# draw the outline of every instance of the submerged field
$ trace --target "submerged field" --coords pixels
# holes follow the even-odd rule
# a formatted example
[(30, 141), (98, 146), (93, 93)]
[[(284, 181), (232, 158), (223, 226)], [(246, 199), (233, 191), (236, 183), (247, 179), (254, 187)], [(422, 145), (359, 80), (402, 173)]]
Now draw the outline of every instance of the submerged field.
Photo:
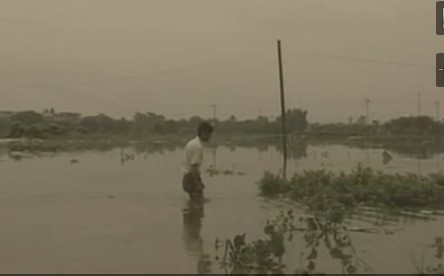
[[(223, 258), (225, 239), (233, 240), (237, 235), (245, 233), (245, 244), (237, 242), (239, 249), (247, 248), (255, 240), (270, 241), (275, 232), (281, 231), (288, 209), (293, 217), (294, 231), (285, 231), (285, 252), (280, 261), (286, 265), (285, 272), (311, 268), (317, 272), (340, 273), (343, 269), (384, 273), (416, 273), (437, 267), (436, 250), (441, 247), (434, 245), (444, 233), (444, 223), (440, 210), (441, 182), (427, 183), (430, 174), (440, 174), (443, 170), (443, 155), (438, 151), (419, 158), (408, 149), (403, 152), (390, 151), (391, 161), (383, 160), (383, 148), (349, 147), (344, 145), (306, 142), (291, 145), (288, 166), (289, 183), (279, 186), (282, 180), (270, 175), (280, 175), (282, 168), (282, 156), (279, 143), (236, 141), (218, 141), (217, 146), (208, 149), (205, 154), (205, 169), (203, 177), (206, 184), (206, 203), (196, 206), (188, 202), (180, 187), (182, 149), (183, 141), (158, 141), (146, 143), (102, 143), (55, 142), (2, 144), (0, 154), (0, 166), (3, 184), (0, 188), (0, 216), (3, 227), (0, 231), (0, 273), (189, 273), (204, 272), (209, 269), (215, 273), (226, 273), (217, 263)], [(341, 253), (333, 248), (337, 241), (332, 234), (324, 235), (330, 237), (332, 248), (328, 248), (323, 238), (318, 244), (311, 238), (331, 217), (325, 215), (331, 212), (340, 216), (337, 226), (346, 226), (349, 244), (345, 237)], [(266, 171), (270, 172), (267, 193), (259, 184)], [(351, 183), (360, 176), (367, 177), (356, 185)], [(396, 173), (402, 174), (411, 173), (409, 178), (395, 177)], [(353, 174), (359, 163), (363, 171)], [(309, 228), (308, 221), (318, 226)], [(296, 181), (290, 182), (296, 172)], [(216, 251), (216, 238), (220, 246)], [(254, 255), (250, 248), (250, 261)]]

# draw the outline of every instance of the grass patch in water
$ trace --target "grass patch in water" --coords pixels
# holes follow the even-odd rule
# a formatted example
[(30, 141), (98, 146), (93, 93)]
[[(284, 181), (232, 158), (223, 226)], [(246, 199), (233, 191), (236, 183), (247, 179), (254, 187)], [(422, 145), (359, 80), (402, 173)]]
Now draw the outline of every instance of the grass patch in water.
[(369, 206), (410, 209), (429, 208), (444, 208), (444, 176), (439, 174), (424, 176), (411, 173), (403, 174), (389, 174), (359, 166), (349, 173), (342, 172), (337, 174), (324, 170), (310, 170), (295, 174), (287, 180), (267, 172), (259, 182), (260, 194), (265, 197), (281, 197), (306, 204), (313, 209), (325, 209), (330, 205), (339, 205), (345, 207)]

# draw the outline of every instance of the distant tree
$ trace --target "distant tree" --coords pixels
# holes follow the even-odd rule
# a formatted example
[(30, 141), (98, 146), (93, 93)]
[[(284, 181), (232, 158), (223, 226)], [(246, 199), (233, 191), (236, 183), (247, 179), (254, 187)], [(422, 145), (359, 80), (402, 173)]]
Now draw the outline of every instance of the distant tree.
[(133, 126), (135, 131), (138, 132), (142, 132), (144, 129), (145, 123), (146, 125), (146, 120), (147, 116), (145, 114), (138, 112), (136, 112), (133, 116)]
[(9, 136), (11, 138), (20, 138), (25, 136), (26, 134), (26, 126), (23, 124), (19, 122), (14, 122), (11, 126)]
[(163, 115), (158, 115), (152, 112), (142, 113), (139, 112), (134, 115), (133, 119), (134, 125), (134, 130), (138, 133), (146, 133), (154, 130), (155, 129), (159, 130), (159, 129), (164, 127), (159, 126), (164, 124), (165, 118)]
[(261, 126), (266, 126), (269, 122), (268, 118), (265, 116), (258, 116), (256, 119), (256, 123)]
[(10, 118), (6, 117), (2, 117), (1, 119), (0, 117), (0, 135), (1, 137), (5, 136), (8, 136), (10, 132), (11, 124)]
[(367, 117), (362, 115), (357, 119), (356, 123), (359, 125), (366, 125), (367, 119), (365, 118)]
[(252, 129), (253, 131), (258, 133), (262, 133), (266, 132), (270, 130), (270, 123), (267, 117), (263, 116), (258, 116), (255, 121), (252, 121), (251, 124), (253, 125)]
[(64, 134), (67, 130), (66, 128), (61, 126), (62, 125), (56, 124), (51, 124), (47, 126), (46, 126), (44, 130), (44, 132), (45, 132), (51, 135), (59, 135)]
[(395, 134), (429, 134), (433, 132), (432, 130), (437, 128), (438, 124), (433, 118), (426, 116), (413, 116), (409, 117), (402, 117), (391, 120), (385, 124), (384, 123), (384, 128)]
[(25, 125), (29, 125), (38, 124), (43, 122), (44, 116), (41, 114), (34, 111), (22, 111), (24, 112), (19, 112), (11, 116), (11, 121), (14, 122), (18, 122)]
[(188, 122), (186, 119), (178, 119), (180, 120), (176, 121), (178, 132), (183, 133), (188, 133), (192, 131), (193, 131)]
[(236, 123), (237, 122), (237, 118), (233, 115), (232, 115), (228, 118), (228, 122), (231, 123)]
[(30, 138), (44, 138), (45, 136), (43, 128), (41, 125), (32, 125), (28, 127), (25, 132), (25, 137)]
[(162, 134), (166, 134), (167, 132), (167, 130), (164, 124), (160, 123), (158, 123), (153, 127), (152, 131), (155, 133)]
[(127, 133), (131, 130), (132, 124), (131, 122), (126, 119), (126, 118), (123, 117), (118, 120), (114, 120), (114, 125), (113, 130), (116, 132), (123, 133)]
[(112, 118), (104, 114), (98, 114), (100, 115), (93, 116), (89, 116), (82, 118), (79, 125), (89, 132), (97, 132), (101, 133), (112, 132), (117, 132), (119, 127), (118, 126), (118, 122)]
[(162, 123), (164, 133), (178, 133), (180, 129), (179, 123), (174, 120), (167, 120)]
[(189, 120), (189, 124), (195, 129), (200, 123), (204, 121), (204, 119), (198, 116), (192, 116)]
[[(286, 114), (287, 130), (288, 131), (292, 132), (297, 131), (303, 131), (307, 128), (308, 124), (307, 117), (307, 111), (306, 111), (299, 109), (290, 109), (292, 110), (287, 110)], [(275, 123), (277, 125), (281, 124), (282, 117), (281, 115), (276, 118)]]

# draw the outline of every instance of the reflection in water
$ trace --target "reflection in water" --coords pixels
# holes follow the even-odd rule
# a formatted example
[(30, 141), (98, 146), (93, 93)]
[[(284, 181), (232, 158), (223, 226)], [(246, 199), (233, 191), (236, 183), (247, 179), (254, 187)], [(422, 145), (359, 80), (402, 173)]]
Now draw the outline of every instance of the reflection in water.
[(135, 144), (134, 148), (137, 153), (154, 154), (163, 154), (165, 153), (174, 151), (182, 147), (184, 143), (174, 142), (154, 142), (150, 143), (139, 143)]
[[(0, 155), (7, 154), (12, 151), (11, 159), (18, 160), (25, 158), (26, 153), (43, 152), (77, 152), (89, 150), (102, 151), (109, 151), (121, 148), (133, 148), (137, 154), (162, 154), (174, 151), (183, 147), (184, 142), (177, 140), (175, 141), (166, 139), (161, 141), (131, 142), (113, 143), (104, 141), (72, 143), (68, 141), (61, 141), (55, 142), (51, 141), (40, 143), (24, 143), (0, 144)], [(302, 159), (307, 157), (306, 149), (308, 145), (319, 150), (319, 158), (326, 146), (339, 145), (343, 145), (352, 148), (358, 148), (362, 150), (373, 149), (383, 149), (393, 154), (411, 158), (427, 160), (436, 156), (436, 155), (444, 153), (444, 144), (439, 141), (433, 141), (425, 143), (419, 143), (416, 141), (383, 141), (379, 142), (351, 141), (321, 141), (315, 140), (303, 140), (289, 141), (288, 146), (288, 156), (289, 160), (296, 159)], [(216, 142), (214, 147), (221, 147), (228, 148), (234, 151), (238, 146), (244, 148), (254, 148), (261, 152), (269, 152), (272, 159), (275, 152), (283, 154), (283, 146), (280, 139), (267, 139), (261, 140), (253, 140), (233, 142)], [(317, 159), (317, 153), (313, 151), (313, 159)]]
[[(304, 140), (299, 142), (289, 143), (287, 149), (287, 158), (291, 160), (292, 159), (297, 159), (295, 160), (306, 158), (307, 156), (307, 144)], [(277, 152), (283, 155), (284, 153), (282, 144), (274, 144), (274, 148), (275, 148)]]
[(125, 148), (121, 147), (120, 152), (120, 157), (121, 165), (124, 166), (126, 162), (130, 161), (134, 161), (135, 159), (135, 154), (131, 154), (125, 153), (124, 149)]
[(200, 235), (202, 224), (202, 220), (204, 216), (203, 200), (189, 200), (186, 207), (183, 211), (184, 240), (187, 251), (193, 255), (200, 255), (203, 251), (203, 241)]
[(202, 220), (204, 217), (204, 209), (203, 205), (204, 201), (203, 199), (195, 199), (187, 201), (187, 206), (183, 210), (183, 221), (184, 237), (183, 235), (185, 246), (187, 251), (190, 255), (198, 257), (198, 261), (197, 270), (199, 274), (207, 274), (211, 272), (211, 263), (209, 260), (209, 255), (205, 254), (203, 246), (204, 244), (203, 240), (201, 236)]
[(422, 163), (421, 159), (418, 158), (417, 161), (417, 173), (420, 175), (422, 175)]
[(33, 157), (32, 154), (26, 152), (16, 151), (15, 152), (12, 148), (8, 150), (7, 153), (10, 159), (17, 161), (20, 161), (25, 158), (31, 158)]
[(284, 151), (283, 158), (283, 178), (286, 179), (287, 171), (287, 153), (288, 152)]
[[(357, 142), (344, 141), (346, 142), (336, 141), (328, 144), (342, 144), (353, 148), (364, 149), (371, 149), (382, 148), (403, 157), (424, 159), (428, 159), (432, 158), (437, 155), (444, 153), (444, 144), (438, 140), (426, 143), (418, 141), (405, 141), (401, 138), (396, 141), (389, 141), (391, 140), (376, 142), (367, 142), (361, 141)], [(320, 144), (318, 143), (310, 143), (313, 145)]]
[(283, 177), (286, 178), (287, 170), (287, 161), (290, 160), (297, 160), (302, 159), (307, 157), (307, 143), (304, 141), (300, 141), (296, 142), (292, 142), (288, 143), (286, 150), (285, 152), (282, 144), (274, 144), (274, 149), (275, 147), (276, 151), (282, 155), (282, 163), (283, 161), (282, 170)]
[(213, 167), (216, 171), (217, 169), (217, 147), (213, 147), (212, 151), (213, 159)]
[(386, 150), (384, 150), (382, 154), (383, 162), (384, 165), (387, 165), (393, 158), (391, 154)]

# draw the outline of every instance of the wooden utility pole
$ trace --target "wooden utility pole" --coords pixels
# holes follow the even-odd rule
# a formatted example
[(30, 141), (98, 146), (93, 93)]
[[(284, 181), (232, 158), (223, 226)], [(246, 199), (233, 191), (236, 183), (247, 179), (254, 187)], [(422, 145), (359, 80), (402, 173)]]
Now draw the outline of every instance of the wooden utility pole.
[(285, 97), (284, 88), (283, 67), (282, 58), (281, 45), (281, 41), (279, 40), (277, 41), (278, 53), (279, 72), (280, 90), (281, 107), (282, 127), (282, 137), (284, 160), (283, 173), (283, 177), (286, 178), (287, 162), (287, 147), (286, 126), (286, 120)]
[(370, 101), (367, 97), (367, 99), (365, 99), (366, 109), (366, 123), (367, 125), (370, 124), (369, 113), (369, 107)]

